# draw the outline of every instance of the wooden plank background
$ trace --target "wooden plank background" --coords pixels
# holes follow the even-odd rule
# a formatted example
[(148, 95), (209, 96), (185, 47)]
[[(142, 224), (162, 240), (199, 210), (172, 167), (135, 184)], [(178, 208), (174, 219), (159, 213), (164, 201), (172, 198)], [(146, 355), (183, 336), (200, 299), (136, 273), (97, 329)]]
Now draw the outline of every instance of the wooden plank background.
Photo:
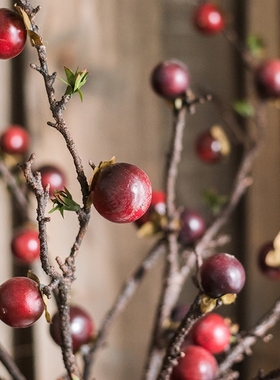
[[(159, 60), (176, 57), (186, 62), (192, 75), (192, 88), (198, 91), (214, 91), (227, 101), (232, 101), (237, 93), (236, 83), (238, 75), (234, 53), (221, 36), (210, 38), (200, 37), (191, 26), (192, 2), (185, 0), (141, 0), (100, 1), (82, 0), (75, 2), (61, 0), (44, 2), (37, 19), (48, 50), (49, 70), (58, 72), (58, 77), (63, 77), (63, 64), (75, 70), (77, 66), (88, 69), (91, 77), (84, 91), (85, 98), (83, 104), (75, 96), (64, 114), (82, 157), (88, 177), (92, 173), (87, 160), (98, 163), (115, 155), (118, 161), (126, 161), (138, 165), (148, 173), (155, 189), (161, 187), (165, 156), (171, 129), (171, 113), (164, 102), (153, 94), (149, 85), (150, 71)], [(92, 313), (97, 327), (117, 294), (127, 274), (132, 272), (151, 245), (151, 241), (137, 239), (133, 225), (113, 225), (94, 213), (77, 262), (77, 281), (73, 287), (73, 300), (82, 304)], [(273, 238), (279, 228), (279, 171), (275, 170), (279, 162), (279, 110), (269, 107), (268, 147), (263, 152), (254, 169), (255, 183), (247, 198), (246, 209), (246, 244), (248, 275), (247, 307), (244, 311), (244, 325), (250, 326), (262, 311), (276, 296), (275, 284), (259, 277), (255, 264), (256, 249), (264, 240)], [(110, 334), (109, 345), (100, 353), (94, 375), (99, 379), (127, 380), (140, 378), (152, 323), (161, 269), (160, 262), (141, 286), (127, 311), (120, 316)], [(207, 212), (201, 202), (201, 192), (209, 187), (216, 187), (222, 193), (228, 192), (236, 162), (236, 156), (220, 166), (208, 167), (198, 162), (193, 153), (193, 141), (197, 133), (222, 120), (213, 104), (203, 105), (193, 117), (187, 117), (187, 127), (177, 195), (179, 203)], [(71, 160), (60, 136), (45, 123), (51, 119), (41, 76), (29, 68), (29, 63), (37, 62), (35, 50), (28, 46), (25, 52), (25, 97), (27, 122), (32, 134), (32, 151), (36, 153), (35, 167), (45, 163), (54, 163), (66, 169), (69, 187), (75, 199), (79, 200), (80, 196)], [(248, 30), (264, 33), (269, 42), (269, 55), (279, 55), (279, 6), (277, 0), (252, 0), (247, 2)], [(64, 372), (59, 349), (49, 338), (47, 326), (43, 319), (35, 325), (36, 355), (36, 378), (42, 380), (54, 379)], [(50, 252), (53, 259), (58, 255), (63, 258), (67, 255), (77, 230), (75, 215), (67, 214), (65, 219), (54, 213), (48, 227)], [(9, 240), (9, 208), (6, 200), (5, 187), (1, 183), (0, 188), (2, 233), (0, 241), (3, 258), (0, 268), (0, 282), (10, 277)], [(0, 74), (1, 83), (0, 94), (1, 114), (0, 131), (9, 123), (9, 63), (2, 60)], [(260, 346), (255, 360), (250, 361), (249, 374), (254, 377), (260, 365), (268, 370), (277, 365), (278, 351), (271, 345), (267, 345), (266, 351)], [(10, 328), (0, 324), (0, 337), (9, 346)], [(185, 288), (180, 301), (191, 301), (194, 293)], [(65, 86), (58, 80), (56, 86), (58, 97), (62, 94)], [(229, 0), (222, 3), (229, 11), (237, 3)], [(239, 235), (231, 223), (224, 231)], [(30, 218), (35, 218), (35, 201), (30, 208)], [(38, 263), (33, 270), (44, 280)], [(233, 254), (238, 243), (234, 241), (228, 248)], [(52, 301), (49, 309), (55, 310)], [(0, 374), (7, 375), (0, 367)], [(239, 20), (233, 19), (237, 26)]]

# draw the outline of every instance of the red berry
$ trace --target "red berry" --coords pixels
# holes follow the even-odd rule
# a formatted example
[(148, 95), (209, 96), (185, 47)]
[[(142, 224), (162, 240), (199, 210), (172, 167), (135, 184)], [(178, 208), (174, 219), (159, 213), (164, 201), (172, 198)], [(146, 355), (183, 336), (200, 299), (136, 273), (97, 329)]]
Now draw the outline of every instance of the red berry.
[(134, 165), (126, 163), (113, 163), (101, 168), (97, 174), (95, 179), (91, 194), (93, 204), (97, 211), (105, 218), (112, 222), (121, 223), (133, 222), (141, 217), (147, 210), (151, 203), (152, 191), (150, 180), (146, 173)]
[(0, 8), (0, 59), (10, 59), (15, 57), (21, 53), (24, 48), (26, 40), (26, 29), (23, 21), (20, 15), (14, 11), (4, 8)]
[(269, 265), (267, 262), (267, 257), (270, 252), (274, 251), (274, 245), (273, 240), (269, 242), (265, 243), (260, 249), (258, 253), (258, 266), (260, 270), (264, 275), (270, 279), (275, 280), (280, 280), (280, 267), (279, 265), (275, 266)]
[(202, 33), (206, 35), (212, 35), (220, 33), (224, 29), (225, 25), (225, 20), (224, 16), (222, 12), (217, 5), (210, 2), (206, 2), (198, 6), (195, 11), (193, 17), (193, 21), (196, 28)]
[(191, 329), (190, 334), (193, 344), (198, 345), (203, 347), (212, 353), (217, 354), (223, 352), (230, 345), (231, 335), (229, 325), (221, 315), (214, 313), (209, 313), (200, 319), (195, 323)]
[(280, 98), (280, 59), (275, 59), (268, 60), (258, 67), (258, 68), (255, 72), (254, 77), (255, 83), (259, 96), (265, 99), (270, 98)]
[(225, 157), (229, 154), (230, 150), (230, 143), (222, 129), (218, 126), (214, 126), (211, 128), (201, 133), (197, 138), (195, 142), (195, 150), (198, 157), (203, 161), (207, 163), (217, 163), (221, 161)]
[[(70, 305), (70, 326), (72, 341), (72, 346), (74, 352), (78, 351), (82, 345), (89, 343), (93, 335), (94, 329), (94, 324), (92, 319), (90, 315), (82, 308), (78, 306)], [(50, 333), (52, 337), (56, 344), (60, 345), (61, 343), (60, 327), (59, 320), (59, 315), (57, 311), (53, 317), (50, 326)]]
[(47, 165), (39, 168), (38, 170), (41, 174), (41, 181), (44, 188), (49, 184), (50, 185), (49, 190), (49, 195), (53, 197), (54, 191), (55, 190), (60, 191), (64, 189), (65, 187), (66, 181), (64, 173), (57, 167), (52, 165)]
[(153, 70), (151, 76), (151, 84), (154, 91), (159, 95), (163, 97), (168, 99), (173, 100), (179, 97), (183, 97), (185, 94), (189, 86), (190, 79), (188, 70), (184, 63), (176, 60), (171, 60), (169, 61), (164, 61), (158, 64)]
[(174, 367), (171, 376), (171, 380), (211, 380), (215, 379), (217, 372), (218, 367), (217, 362), (215, 358), (209, 351), (202, 347), (193, 345), (189, 345), (183, 349), (184, 356), (179, 359), (178, 365)]
[(244, 285), (245, 281), (245, 272), (243, 266), (235, 256), (225, 253), (219, 253), (208, 258), (204, 261), (200, 269), (201, 284), (204, 291), (207, 295), (213, 298), (217, 298), (229, 293), (234, 294), (238, 294), (242, 289)]
[(27, 263), (31, 263), (35, 260), (39, 258), (40, 254), (40, 242), (38, 236), (38, 231), (28, 228), (23, 228), (17, 231), (16, 231), (12, 239), (11, 244), (11, 248), (13, 255), (19, 259), (23, 262)]
[(25, 328), (30, 326), (36, 322), (41, 316), (44, 310), (44, 303), (37, 283), (31, 279), (24, 277), (14, 277), (3, 283), (0, 287), (0, 320), (1, 320), (8, 325), (15, 328)]
[(161, 191), (152, 191), (152, 194), (151, 203), (148, 209), (144, 215), (142, 217), (135, 221), (136, 225), (140, 227), (147, 222), (152, 221), (154, 218), (155, 214), (157, 214), (157, 216), (163, 216), (166, 214), (165, 193)]
[(22, 154), (26, 153), (29, 147), (29, 136), (26, 130), (18, 125), (12, 125), (4, 131), (0, 137), (0, 145), (3, 152), (10, 154)]
[(180, 229), (179, 233), (178, 238), (181, 244), (185, 245), (189, 245), (194, 244), (197, 240), (201, 238), (205, 231), (206, 227), (204, 219), (197, 211), (185, 208), (181, 213), (180, 218)]

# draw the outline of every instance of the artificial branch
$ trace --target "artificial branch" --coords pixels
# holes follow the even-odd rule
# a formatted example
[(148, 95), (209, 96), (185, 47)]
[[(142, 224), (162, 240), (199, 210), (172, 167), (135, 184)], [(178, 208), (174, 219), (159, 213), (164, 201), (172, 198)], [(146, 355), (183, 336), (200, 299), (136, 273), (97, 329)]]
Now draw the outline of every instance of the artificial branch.
[(166, 249), (165, 239), (159, 239), (149, 251), (144, 259), (131, 276), (129, 276), (123, 285), (115, 301), (106, 314), (100, 327), (97, 335), (90, 350), (84, 356), (85, 367), (84, 368), (84, 379), (88, 379), (90, 366), (93, 364), (97, 351), (104, 346), (108, 332), (112, 324), (118, 316), (124, 309), (135, 293), (148, 271), (153, 267), (156, 262), (164, 253)]
[(191, 306), (188, 312), (181, 322), (181, 323), (170, 342), (166, 352), (160, 372), (156, 380), (169, 380), (173, 367), (178, 364), (178, 360), (181, 356), (181, 347), (188, 333), (193, 325), (199, 318), (203, 316), (200, 305), (201, 301), (200, 295), (199, 293)]
[(13, 198), (16, 202), (20, 211), (20, 213), (23, 217), (23, 219), (27, 219), (27, 214), (28, 210), (27, 209), (28, 203), (27, 199), (26, 194), (19, 186), (14, 175), (13, 175), (5, 164), (1, 158), (0, 163), (0, 173), (5, 182), (9, 189), (13, 197)]
[(269, 330), (279, 321), (280, 317), (280, 300), (278, 300), (272, 308), (258, 321), (256, 325), (247, 332), (239, 335), (238, 343), (234, 346), (231, 349), (227, 354), (224, 360), (220, 363), (219, 368), (219, 372), (217, 378), (219, 379), (228, 371), (229, 371), (233, 364), (241, 360), (240, 359), (246, 351), (260, 339), (263, 339)]
[(13, 380), (27, 380), (25, 377), (21, 372), (17, 366), (14, 360), (11, 356), (0, 343), (0, 360), (11, 376)]

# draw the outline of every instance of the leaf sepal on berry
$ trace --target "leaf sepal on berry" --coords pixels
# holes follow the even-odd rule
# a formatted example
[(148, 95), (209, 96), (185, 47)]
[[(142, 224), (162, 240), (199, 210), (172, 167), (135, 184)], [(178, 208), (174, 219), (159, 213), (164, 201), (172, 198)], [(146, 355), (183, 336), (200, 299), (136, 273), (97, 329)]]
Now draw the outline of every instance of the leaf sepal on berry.
[(202, 294), (200, 297), (200, 309), (203, 314), (209, 313), (210, 312), (214, 310), (217, 306), (224, 305), (228, 305), (233, 303), (236, 299), (237, 295), (229, 293), (217, 298), (212, 298), (206, 294)]
[(53, 212), (58, 210), (61, 214), (63, 218), (64, 216), (64, 211), (71, 211), (78, 212), (81, 208), (79, 204), (74, 201), (71, 194), (65, 186), (63, 190), (59, 190), (61, 191), (54, 190), (54, 194), (52, 200), (54, 206), (49, 212), (49, 213), (53, 213)]

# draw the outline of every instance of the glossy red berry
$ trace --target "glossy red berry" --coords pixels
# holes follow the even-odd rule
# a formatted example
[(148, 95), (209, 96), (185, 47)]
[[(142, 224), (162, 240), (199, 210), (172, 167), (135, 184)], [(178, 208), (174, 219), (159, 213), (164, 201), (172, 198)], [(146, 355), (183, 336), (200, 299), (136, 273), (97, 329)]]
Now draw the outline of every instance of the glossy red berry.
[(260, 249), (258, 253), (258, 266), (261, 272), (268, 278), (274, 280), (280, 280), (280, 265), (269, 265), (267, 258), (269, 253), (274, 251), (274, 247), (273, 240), (269, 242), (265, 243)]
[(164, 216), (166, 213), (166, 206), (165, 199), (166, 197), (164, 192), (162, 191), (152, 191), (152, 194), (151, 203), (148, 209), (144, 215), (142, 217), (135, 221), (136, 225), (140, 227), (147, 222), (152, 221), (155, 219), (155, 214), (160, 217), (160, 216)]
[(190, 81), (190, 78), (188, 70), (185, 64), (177, 60), (172, 60), (168, 61), (164, 61), (158, 64), (153, 70), (151, 76), (151, 85), (154, 91), (159, 95), (167, 99), (173, 100), (179, 97), (183, 97), (188, 89)]
[(50, 185), (49, 190), (49, 196), (53, 196), (55, 190), (59, 191), (63, 190), (66, 185), (66, 179), (64, 174), (58, 167), (51, 165), (46, 165), (41, 167), (37, 170), (41, 173), (41, 181), (44, 188), (49, 184)]
[(214, 313), (209, 313), (204, 316), (197, 321), (193, 326), (190, 331), (191, 341), (196, 345), (202, 346), (213, 354), (217, 354), (222, 352), (227, 349), (230, 343), (231, 337), (230, 326), (221, 315)]
[[(82, 345), (89, 343), (89, 342), (93, 336), (94, 330), (94, 325), (93, 321), (91, 317), (84, 309), (80, 307), (75, 305), (70, 305), (70, 326), (72, 341), (72, 346), (74, 352), (78, 351)], [(52, 337), (56, 344), (60, 345), (61, 343), (60, 327), (59, 320), (59, 316), (58, 312), (53, 315), (52, 322), (50, 325), (50, 333)]]
[(0, 289), (0, 320), (1, 320), (8, 325), (15, 328), (25, 328), (30, 326), (36, 322), (41, 316), (44, 310), (44, 303), (37, 283), (31, 279), (24, 277), (14, 277), (1, 284)]
[(27, 152), (29, 148), (29, 135), (25, 129), (18, 125), (12, 125), (4, 131), (0, 137), (0, 145), (1, 149), (4, 153), (13, 154), (23, 154)]
[(146, 173), (134, 165), (126, 163), (114, 163), (106, 166), (97, 173), (91, 193), (93, 205), (102, 216), (110, 221), (118, 223), (124, 223), (133, 222), (143, 216), (151, 204), (152, 190), (151, 183)]
[(191, 209), (185, 208), (180, 215), (180, 228), (178, 238), (181, 244), (186, 245), (191, 245), (195, 243), (199, 239), (202, 237), (206, 229), (206, 225), (204, 219), (200, 213), (196, 211)]
[(225, 24), (225, 18), (220, 8), (215, 4), (210, 2), (206, 2), (196, 7), (193, 17), (193, 21), (195, 26), (199, 31), (205, 35), (214, 35), (219, 33), (224, 30)]
[(11, 245), (11, 249), (14, 256), (23, 262), (27, 263), (31, 263), (40, 257), (40, 242), (38, 236), (38, 231), (28, 228), (22, 228), (15, 232), (12, 238)]
[(10, 59), (15, 57), (21, 53), (24, 48), (26, 40), (26, 29), (23, 21), (20, 15), (14, 11), (9, 9), (4, 8), (0, 8), (0, 59)]
[(183, 349), (184, 356), (179, 359), (178, 365), (174, 367), (171, 376), (171, 380), (214, 380), (216, 376), (218, 367), (217, 362), (215, 358), (209, 351), (204, 348), (200, 346), (192, 345), (188, 345)]
[(208, 130), (202, 132), (197, 138), (195, 142), (195, 151), (199, 159), (206, 163), (218, 163), (222, 161), (230, 152), (230, 144), (225, 134), (219, 126), (214, 126)]
[(238, 294), (242, 289), (244, 285), (245, 281), (245, 271), (242, 265), (238, 259), (234, 256), (226, 253), (220, 253), (212, 256), (206, 259), (203, 263), (200, 269), (201, 284), (205, 294), (213, 298), (217, 298), (222, 296), (226, 294)]
[(280, 59), (276, 59), (271, 59), (266, 61), (259, 66), (255, 72), (254, 77), (256, 88), (259, 96), (265, 99), (272, 98), (280, 98)]

